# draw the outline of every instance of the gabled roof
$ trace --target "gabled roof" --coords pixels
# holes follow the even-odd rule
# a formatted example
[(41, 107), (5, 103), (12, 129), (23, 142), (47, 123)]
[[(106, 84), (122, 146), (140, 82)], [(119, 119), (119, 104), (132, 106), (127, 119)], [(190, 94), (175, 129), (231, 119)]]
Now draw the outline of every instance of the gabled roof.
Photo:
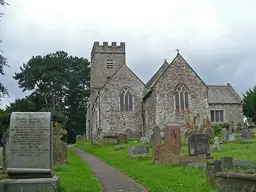
[(150, 88), (150, 87), (162, 74), (168, 67), (169, 65), (167, 61), (166, 62), (166, 59), (162, 65), (158, 70), (151, 78), (146, 84), (146, 87), (149, 88)]
[(147, 87), (149, 91), (147, 92), (143, 98), (143, 100), (150, 95), (154, 86), (163, 75), (168, 69), (173, 64), (179, 59), (183, 61), (188, 67), (189, 65), (189, 67), (201, 81), (207, 88), (207, 86), (204, 82), (193, 69), (186, 61), (178, 52), (176, 56), (177, 57), (175, 57), (169, 65), (169, 66), (166, 67), (166, 68), (158, 78), (148, 87)]
[(213, 103), (220, 104), (228, 104), (226, 103), (235, 104), (240, 104), (242, 101), (241, 97), (239, 96), (232, 86), (228, 83), (227, 85), (208, 85), (208, 102), (211, 104), (215, 104)]

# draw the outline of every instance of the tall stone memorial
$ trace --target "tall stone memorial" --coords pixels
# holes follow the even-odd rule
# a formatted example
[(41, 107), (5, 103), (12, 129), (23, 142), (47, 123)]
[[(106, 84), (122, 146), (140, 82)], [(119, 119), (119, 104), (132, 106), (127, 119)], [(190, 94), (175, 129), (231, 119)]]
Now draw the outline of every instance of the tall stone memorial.
[(58, 192), (60, 189), (59, 177), (54, 176), (53, 167), (53, 129), (51, 116), (51, 112), (15, 112), (11, 114), (9, 133), (9, 149), (7, 167), (7, 172), (8, 178), (0, 181), (0, 192), (15, 192), (19, 191), (34, 192), (48, 191), (46, 192)]

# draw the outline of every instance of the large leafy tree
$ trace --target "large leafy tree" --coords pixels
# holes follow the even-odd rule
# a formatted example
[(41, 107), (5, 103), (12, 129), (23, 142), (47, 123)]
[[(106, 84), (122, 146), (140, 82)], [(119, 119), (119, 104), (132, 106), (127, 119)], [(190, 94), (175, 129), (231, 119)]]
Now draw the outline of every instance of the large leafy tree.
[(247, 90), (245, 94), (242, 96), (244, 97), (243, 100), (243, 110), (244, 114), (249, 120), (250, 121), (254, 122), (255, 124), (256, 122), (256, 86), (255, 86), (251, 89)]
[(90, 63), (87, 59), (70, 56), (65, 51), (58, 51), (55, 53), (51, 53), (44, 56), (37, 56), (33, 57), (25, 64), (20, 68), (20, 72), (14, 74), (14, 79), (18, 81), (19, 86), (25, 91), (33, 91), (29, 98), (34, 104), (36, 111), (51, 111), (58, 117), (64, 121), (69, 120), (70, 129), (74, 129), (78, 132), (83, 133), (85, 130), (85, 103), (87, 102), (89, 95)]
[[(7, 66), (8, 66), (6, 58), (3, 55), (3, 51), (1, 50), (1, 46), (0, 48), (0, 74), (3, 75), (4, 75), (4, 67)], [(0, 82), (0, 98), (2, 98), (6, 96), (7, 94), (8, 96), (8, 91), (6, 87), (4, 86), (2, 82)], [(5, 6), (3, 5), (7, 4), (4, 0), (0, 0), (0, 6)], [(3, 14), (4, 13), (0, 13), (0, 18)], [(0, 43), (2, 42), (0, 39)]]

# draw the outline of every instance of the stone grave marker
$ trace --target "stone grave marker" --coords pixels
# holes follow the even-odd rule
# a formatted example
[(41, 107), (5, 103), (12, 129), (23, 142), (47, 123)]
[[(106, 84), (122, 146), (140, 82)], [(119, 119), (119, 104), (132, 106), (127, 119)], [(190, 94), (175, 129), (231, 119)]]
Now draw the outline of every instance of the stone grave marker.
[(221, 150), (220, 141), (219, 143), (219, 139), (216, 135), (214, 138), (214, 142), (212, 146), (212, 149), (214, 150), (218, 149), (216, 150)]
[(122, 133), (118, 134), (117, 138), (117, 142), (118, 144), (125, 143), (127, 142), (127, 138), (126, 134)]
[(140, 142), (145, 143), (150, 143), (150, 139), (146, 136), (142, 137), (140, 137)]
[(248, 127), (246, 127), (242, 129), (241, 132), (241, 141), (246, 142), (246, 141), (250, 141), (250, 131)]
[(213, 129), (214, 128), (208, 127), (204, 130), (205, 135), (206, 134), (211, 138), (215, 136), (215, 133)]
[(9, 147), (5, 150), (9, 150), (8, 155), (7, 171), (8, 179), (0, 181), (0, 191), (8, 192), (19, 191), (34, 192), (38, 190), (41, 191), (55, 192), (59, 190), (60, 186), (59, 178), (53, 175), (53, 126), (50, 112), (15, 112), (11, 114), (9, 133), (9, 138), (8, 143)]
[(136, 138), (136, 135), (130, 130), (132, 129), (127, 129), (126, 131), (127, 139), (134, 138)]
[(152, 146), (156, 146), (160, 144), (161, 142), (161, 137), (162, 139), (160, 132), (161, 134), (161, 129), (157, 126), (153, 128), (153, 134), (151, 136), (150, 143)]
[(62, 164), (67, 162), (67, 144), (61, 140), (59, 136), (53, 136), (53, 161), (54, 165), (58, 164)]
[(235, 135), (231, 134), (229, 134), (229, 141), (232, 141), (230, 142), (235, 141)]
[(166, 164), (173, 163), (175, 164), (180, 163), (180, 150), (181, 144), (180, 133), (180, 129), (179, 125), (178, 125), (172, 124), (174, 125), (167, 125), (164, 130), (165, 132), (164, 144), (158, 145), (153, 149), (153, 162), (156, 163), (161, 163)]
[(203, 154), (207, 154), (205, 155), (210, 156), (210, 148), (209, 139), (210, 139), (208, 135), (206, 134), (194, 134), (189, 137), (188, 146), (189, 157), (190, 156), (197, 156)]
[(129, 146), (128, 149), (128, 155), (129, 157), (132, 156), (149, 154), (149, 148), (146, 146)]
[(225, 128), (223, 128), (220, 133), (221, 137), (224, 137), (222, 138), (226, 141), (229, 140), (229, 131)]
[(188, 144), (188, 139), (192, 134), (193, 133), (192, 129), (188, 128), (187, 128), (184, 134), (184, 139), (186, 144)]

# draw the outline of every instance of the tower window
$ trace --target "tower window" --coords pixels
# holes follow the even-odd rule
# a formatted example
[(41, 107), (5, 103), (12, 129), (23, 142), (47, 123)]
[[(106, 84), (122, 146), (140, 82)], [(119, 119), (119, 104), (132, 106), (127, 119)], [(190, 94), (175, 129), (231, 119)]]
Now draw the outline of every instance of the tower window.
[(107, 69), (113, 69), (113, 60), (111, 59), (107, 59)]

